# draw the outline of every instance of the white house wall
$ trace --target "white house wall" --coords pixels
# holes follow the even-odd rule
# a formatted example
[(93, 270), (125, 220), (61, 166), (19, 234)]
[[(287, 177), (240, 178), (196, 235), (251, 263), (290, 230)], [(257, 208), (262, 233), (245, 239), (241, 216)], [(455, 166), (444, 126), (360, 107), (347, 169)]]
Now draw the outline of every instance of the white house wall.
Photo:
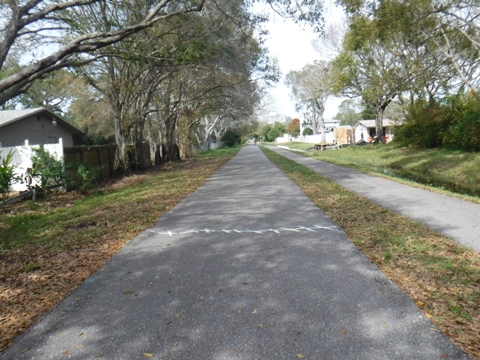
[[(306, 143), (317, 144), (321, 143), (321, 134), (317, 134), (317, 135), (298, 136), (298, 137), (293, 139), (293, 141), (303, 142)], [(325, 134), (325, 139), (328, 144), (333, 144), (334, 142), (334, 132), (329, 132)]]
[(362, 138), (362, 132), (363, 134), (363, 140), (368, 141), (369, 141), (370, 136), (369, 135), (368, 128), (361, 124), (360, 124), (355, 127), (354, 136), (354, 141), (357, 142), (361, 140)]
[(1, 127), (0, 130), (0, 143), (2, 147), (11, 147), (21, 145), (27, 140), (28, 140), (30, 144), (48, 144), (57, 143), (61, 137), (64, 142), (64, 146), (68, 147), (73, 146), (73, 141), (71, 132), (64, 128), (59, 123), (55, 127), (52, 123), (52, 118), (40, 114), (36, 114), (29, 117)]

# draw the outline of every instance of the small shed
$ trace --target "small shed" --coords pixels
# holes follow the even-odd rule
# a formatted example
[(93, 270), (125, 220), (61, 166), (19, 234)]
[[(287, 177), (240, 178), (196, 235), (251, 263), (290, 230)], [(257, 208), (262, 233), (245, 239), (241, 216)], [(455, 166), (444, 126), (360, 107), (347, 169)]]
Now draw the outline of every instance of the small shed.
[(334, 135), (336, 142), (334, 142), (338, 145), (345, 145), (352, 144), (353, 140), (353, 131), (352, 126), (348, 125), (346, 126), (340, 126), (335, 128), (334, 131)]
[(33, 109), (0, 111), (0, 147), (7, 147), (22, 146), (27, 139), (30, 144), (41, 145), (58, 143), (60, 138), (63, 140), (63, 146), (68, 147), (73, 146), (73, 135), (82, 134), (83, 132), (57, 115), (44, 108), (35, 108)]

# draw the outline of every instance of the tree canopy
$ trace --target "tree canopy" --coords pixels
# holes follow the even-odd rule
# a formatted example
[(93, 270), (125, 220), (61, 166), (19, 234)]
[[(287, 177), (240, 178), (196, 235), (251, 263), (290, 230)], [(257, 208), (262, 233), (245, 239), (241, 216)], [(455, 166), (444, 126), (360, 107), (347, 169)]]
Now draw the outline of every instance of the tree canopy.
[(433, 104), (452, 93), (465, 93), (466, 89), (478, 89), (480, 74), (478, 70), (479, 61), (480, 25), (478, 14), (478, 0), (449, 0), (445, 1), (433, 0), (410, 1), (400, 0), (339, 0), (347, 14), (349, 25), (343, 41), (341, 50), (333, 61), (333, 71), (335, 75), (334, 92), (352, 98), (360, 97), (364, 105), (368, 106), (376, 118), (376, 130), (378, 135), (382, 135), (382, 120), (387, 107), (394, 101), (405, 108), (419, 101), (426, 101)]
[(312, 64), (308, 64), (298, 71), (290, 71), (286, 77), (286, 84), (290, 87), (293, 98), (295, 99), (297, 108), (303, 110), (305, 119), (310, 121), (313, 132), (315, 135), (319, 130), (324, 137), (325, 132), (323, 114), (325, 110), (325, 105), (328, 98), (332, 93), (332, 76), (329, 62), (324, 61), (316, 61)]
[[(0, 2), (0, 105), (4, 105), (11, 99), (26, 91), (33, 81), (42, 77), (46, 74), (62, 68), (79, 66), (99, 59), (111, 52), (111, 45), (121, 42), (140, 32), (157, 24), (184, 18), (190, 14), (205, 14), (205, 5), (209, 5), (229, 16), (228, 2), (217, 0), (191, 0), (187, 1), (173, 0), (53, 0), (19, 0), (19, 1)], [(279, 11), (300, 21), (307, 21), (321, 28), (322, 24), (321, 19), (322, 3), (303, 0), (294, 3), (284, 0), (264, 0)], [(251, 4), (250, 0), (244, 0), (240, 5), (246, 10)], [(232, 1), (234, 5), (239, 1)]]

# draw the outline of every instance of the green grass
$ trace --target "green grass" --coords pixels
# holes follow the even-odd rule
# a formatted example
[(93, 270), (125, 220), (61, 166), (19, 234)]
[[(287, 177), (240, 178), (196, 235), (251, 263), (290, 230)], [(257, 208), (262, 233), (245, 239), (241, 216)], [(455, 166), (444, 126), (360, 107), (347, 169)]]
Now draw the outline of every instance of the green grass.
[[(353, 146), (338, 150), (321, 151), (311, 151), (307, 155), (339, 165), (345, 166), (366, 172), (377, 174), (396, 179), (401, 179), (442, 190), (474, 197), (473, 201), (480, 202), (480, 153), (456, 152), (440, 149), (424, 149), (399, 147), (393, 144), (381, 145)], [(290, 148), (305, 148), (311, 144), (286, 143)]]
[(284, 146), (288, 147), (292, 149), (296, 149), (303, 150), (305, 151), (309, 149), (313, 149), (313, 144), (297, 142), (291, 142), (287, 143), (280, 143), (276, 145), (280, 146)]
[(210, 159), (230, 157), (234, 157), (243, 146), (237, 146), (231, 148), (225, 147), (221, 147), (213, 150), (209, 150), (201, 153), (196, 156), (201, 159)]
[(480, 283), (480, 254), (456, 244), (440, 234), (393, 212), (381, 207), (300, 165), (268, 149), (261, 147), (267, 157), (286, 173), (289, 178), (296, 183), (315, 204), (319, 207), (336, 223), (343, 228), (350, 239), (372, 262), (414, 299), (417, 304), (433, 322), (457, 344), (473, 356), (480, 356), (478, 345), (480, 341), (480, 294), (478, 290)]

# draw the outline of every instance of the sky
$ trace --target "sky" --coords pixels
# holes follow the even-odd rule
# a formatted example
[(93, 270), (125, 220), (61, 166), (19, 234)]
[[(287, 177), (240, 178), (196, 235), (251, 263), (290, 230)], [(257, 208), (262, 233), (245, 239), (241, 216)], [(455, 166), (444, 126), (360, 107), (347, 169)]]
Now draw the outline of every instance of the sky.
[[(269, 50), (270, 56), (277, 58), (282, 77), (275, 87), (271, 89), (269, 99), (271, 103), (269, 107), (270, 113), (277, 113), (293, 118), (302, 116), (295, 111), (295, 105), (291, 98), (290, 91), (284, 82), (286, 74), (292, 70), (298, 70), (317, 59), (325, 59), (312, 45), (312, 40), (318, 37), (313, 31), (307, 27), (303, 28), (292, 21), (284, 19), (274, 13), (270, 16), (270, 20), (266, 27), (270, 31), (265, 44)], [(334, 5), (334, 0), (325, 0), (326, 9), (324, 16), (327, 24), (338, 23), (343, 22), (345, 17), (342, 9)], [(333, 118), (337, 113), (338, 106), (343, 99), (333, 98), (327, 101), (324, 118)]]

